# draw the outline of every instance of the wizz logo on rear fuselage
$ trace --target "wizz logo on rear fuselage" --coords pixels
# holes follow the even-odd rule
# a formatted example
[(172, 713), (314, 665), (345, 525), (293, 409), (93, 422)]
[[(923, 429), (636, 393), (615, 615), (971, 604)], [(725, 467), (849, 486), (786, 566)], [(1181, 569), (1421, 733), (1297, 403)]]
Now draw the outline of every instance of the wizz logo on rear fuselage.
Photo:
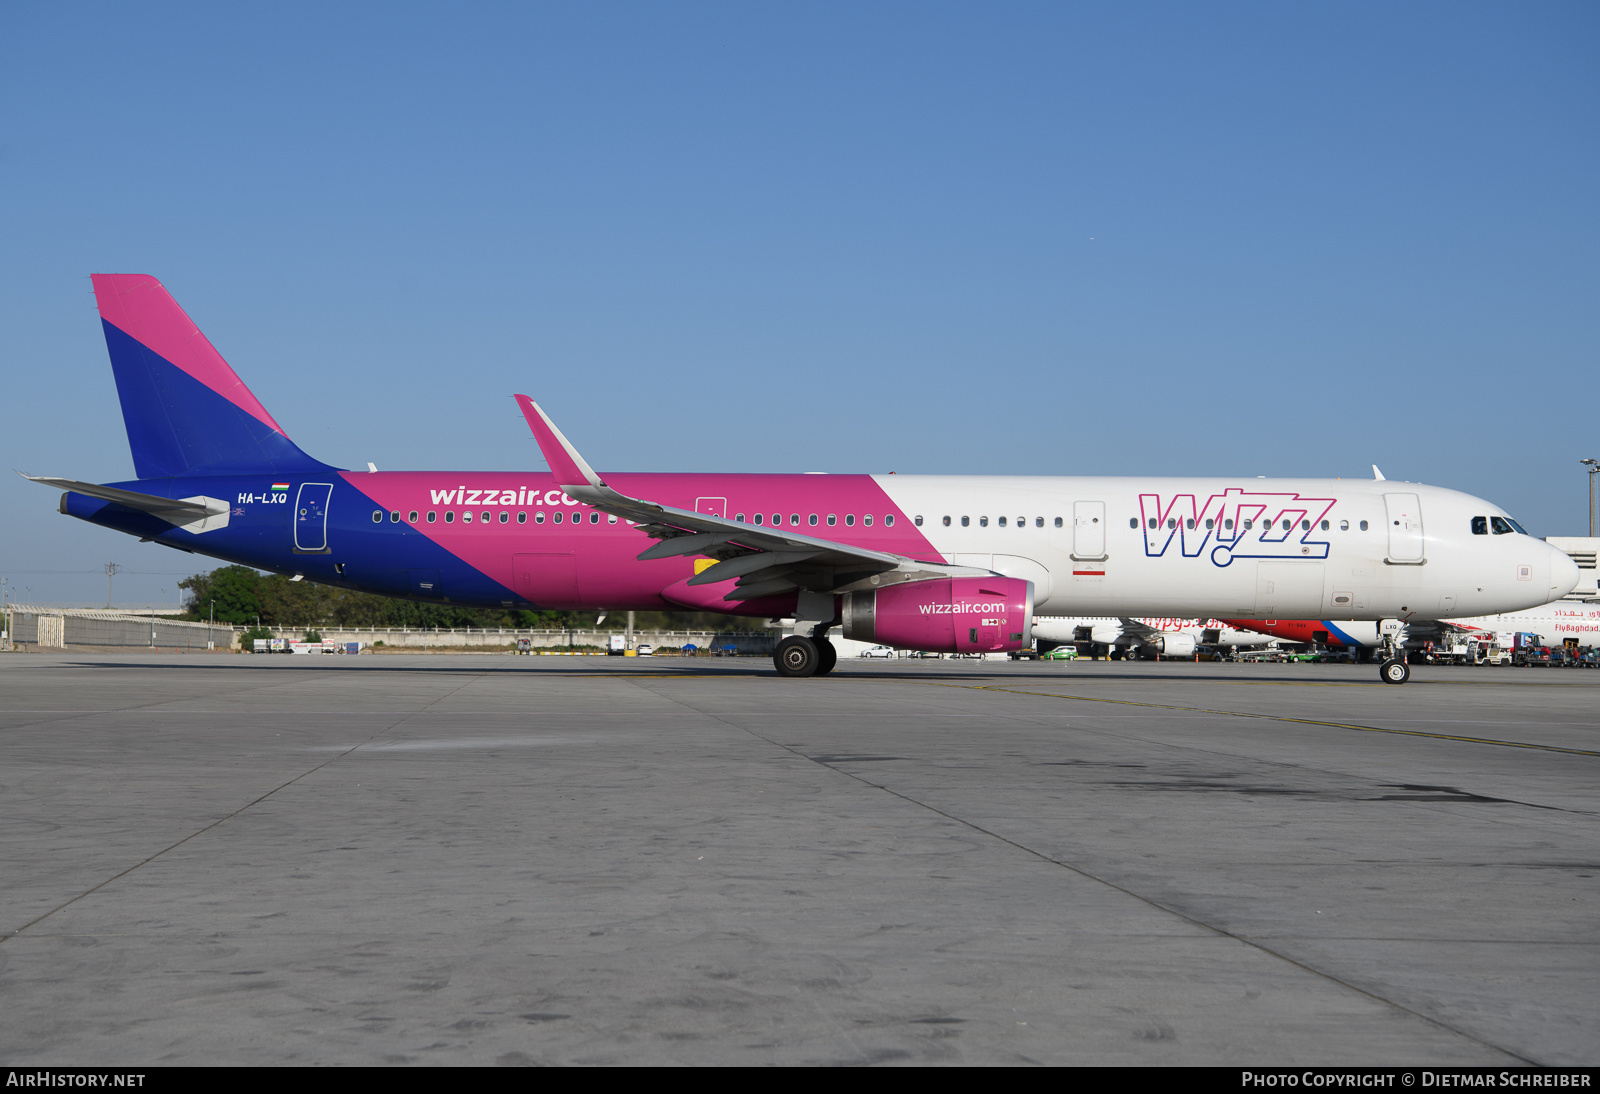
[(1335, 505), (1335, 499), (1303, 497), (1293, 492), (1257, 492), (1228, 487), (1223, 494), (1208, 496), (1203, 505), (1197, 503), (1197, 495), (1175, 495), (1164, 504), (1159, 494), (1140, 494), (1140, 524), (1144, 535), (1146, 556), (1157, 557), (1165, 555), (1176, 538), (1183, 557), (1198, 557), (1207, 550), (1214, 565), (1225, 568), (1236, 558), (1278, 558), (1327, 559), (1329, 552), (1328, 540), (1311, 538), (1322, 533), (1321, 523)]

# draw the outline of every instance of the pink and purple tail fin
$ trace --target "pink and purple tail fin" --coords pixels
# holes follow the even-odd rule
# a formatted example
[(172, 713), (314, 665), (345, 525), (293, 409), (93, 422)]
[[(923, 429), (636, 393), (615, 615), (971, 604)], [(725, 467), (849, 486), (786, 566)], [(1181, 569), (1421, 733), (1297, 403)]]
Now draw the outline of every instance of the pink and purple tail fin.
[(295, 446), (282, 429), (158, 281), (149, 275), (95, 274), (92, 278), (137, 474), (141, 479), (184, 475), (311, 472), (325, 467)]

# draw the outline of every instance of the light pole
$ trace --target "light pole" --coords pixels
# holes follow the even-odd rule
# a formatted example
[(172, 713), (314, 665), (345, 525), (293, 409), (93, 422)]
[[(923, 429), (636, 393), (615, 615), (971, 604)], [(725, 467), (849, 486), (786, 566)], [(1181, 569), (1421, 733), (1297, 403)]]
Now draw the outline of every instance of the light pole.
[(112, 606), (112, 578), (120, 571), (121, 567), (113, 562), (109, 562), (104, 566), (104, 571), (108, 578), (108, 601), (106, 606), (109, 610)]
[(1595, 528), (1595, 475), (1600, 475), (1600, 459), (1581, 459), (1579, 463), (1589, 467), (1589, 538), (1594, 540)]

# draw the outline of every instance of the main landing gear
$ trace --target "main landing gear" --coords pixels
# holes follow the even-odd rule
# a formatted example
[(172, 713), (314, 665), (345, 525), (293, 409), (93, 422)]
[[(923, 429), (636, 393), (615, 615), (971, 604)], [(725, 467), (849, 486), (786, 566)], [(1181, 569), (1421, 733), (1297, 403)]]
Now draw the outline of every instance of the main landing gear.
[(814, 639), (796, 635), (783, 639), (779, 644), (774, 655), (774, 663), (779, 675), (789, 677), (805, 677), (828, 674), (837, 665), (837, 651), (830, 641), (825, 638)]

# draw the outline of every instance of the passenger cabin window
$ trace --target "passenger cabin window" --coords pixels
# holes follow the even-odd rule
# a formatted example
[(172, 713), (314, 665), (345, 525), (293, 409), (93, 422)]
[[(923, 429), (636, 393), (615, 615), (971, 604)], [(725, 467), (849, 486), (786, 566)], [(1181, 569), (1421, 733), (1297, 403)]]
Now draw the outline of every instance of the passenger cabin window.
[(1225, 530), (1231, 531), (1234, 527), (1234, 523), (1233, 519), (1229, 518), (1224, 520), (1223, 525)]
[(980, 516), (979, 521), (979, 527), (988, 527), (989, 518), (986, 516)]
[(413, 524), (417, 522), (419, 517), (418, 511), (410, 511), (408, 515), (408, 522)]
[(791, 526), (797, 527), (801, 524), (801, 519), (799, 513), (795, 513), (790, 515), (790, 522)]
[(855, 518), (854, 514), (847, 514), (845, 518), (845, 523), (847, 527), (853, 527), (855, 523)]
[(763, 525), (764, 515), (758, 512), (753, 515), (753, 519), (754, 525)]
[(1325, 532), (1330, 530), (1330, 522), (1326, 520), (1322, 520), (1320, 524), (1320, 530)]
[(617, 524), (618, 518), (615, 514), (608, 514), (607, 523), (612, 525)]
[(445, 511), (445, 523), (453, 523), (455, 519), (455, 515), (453, 511)]
[(778, 513), (771, 514), (771, 524), (774, 526), (781, 526), (782, 522), (782, 515)]
[(951, 525), (951, 517), (947, 515), (942, 517), (942, 525), (947, 527)]
[(555, 511), (552, 515), (553, 524), (561, 524), (563, 521), (563, 514), (559, 511)]
[(863, 525), (869, 527), (873, 525), (873, 517), (871, 514), (863, 515)]
[(1186, 530), (1194, 530), (1195, 526), (1195, 522), (1193, 518), (1189, 518), (1185, 520), (1185, 526)]
[(590, 522), (593, 526), (599, 524), (601, 515), (598, 511), (593, 511), (590, 516)]
[(919, 527), (923, 526), (923, 516), (919, 514), (914, 516), (914, 526)]
[(1036, 528), (1043, 528), (1045, 523), (1043, 516), (1036, 518)]
[(1148, 518), (1147, 525), (1148, 528), (1153, 529), (1157, 527), (1157, 518), (1152, 517)]
[(813, 513), (808, 516), (808, 524), (813, 527), (818, 525), (819, 520), (818, 515)]
[(525, 525), (527, 521), (527, 514), (525, 511), (517, 513), (517, 522), (521, 525)]
[(499, 523), (506, 524), (509, 520), (509, 512), (501, 511), (498, 516)]
[(1340, 531), (1349, 531), (1349, 524), (1348, 520), (1341, 520), (1340, 525)]
[[(375, 510), (373, 513), (372, 519), (374, 523), (381, 523), (383, 518), (383, 512), (380, 510)], [(302, 514), (305, 512), (303, 509)]]
[(895, 516), (892, 514), (887, 514), (884, 519), (884, 523), (886, 527), (893, 527), (895, 523)]
[(1205, 522), (1205, 527), (1208, 531), (1214, 529), (1214, 518), (1207, 518)]
[(1054, 525), (1057, 529), (1063, 527), (1063, 518), (1058, 516), (1059, 517), (1054, 518)]
[(427, 523), (436, 523), (436, 511), (429, 511), (426, 516)]
[(741, 511), (740, 513), (736, 513), (734, 518), (736, 522), (743, 523), (745, 520), (745, 516)]
[(970, 516), (962, 516), (960, 522), (962, 527), (966, 527), (970, 526)]
[(1129, 523), (1130, 529), (1137, 529), (1138, 525), (1138, 518), (1130, 518)]
[(400, 523), (400, 513), (397, 511), (390, 511), (389, 518), (391, 523)]
[(1007, 527), (1007, 518), (1003, 516), (997, 517), (997, 527)]
[(1169, 518), (1167, 522), (1167, 527), (1170, 531), (1176, 529), (1177, 523), (1175, 518)]
[(1368, 521), (1362, 519), (1359, 523), (1359, 530), (1363, 531), (1367, 531), (1369, 527)]
[(537, 511), (534, 518), (536, 524), (544, 524), (546, 517), (544, 511)]
[(826, 518), (826, 524), (830, 527), (836, 526), (837, 522), (837, 518), (835, 514), (829, 513)]

